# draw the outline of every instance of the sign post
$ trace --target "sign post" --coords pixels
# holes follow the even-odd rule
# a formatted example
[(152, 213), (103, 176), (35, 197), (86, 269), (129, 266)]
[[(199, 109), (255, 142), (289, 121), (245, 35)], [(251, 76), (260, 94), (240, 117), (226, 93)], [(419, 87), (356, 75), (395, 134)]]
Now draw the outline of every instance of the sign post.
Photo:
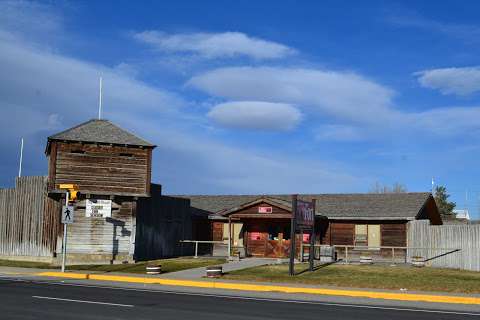
[(62, 210), (62, 214), (61, 221), (63, 224), (63, 236), (62, 257), (62, 262), (61, 271), (65, 273), (66, 257), (67, 249), (66, 251), (67, 243), (67, 225), (73, 223), (74, 215), (74, 210), (73, 206), (69, 206), (69, 193), (67, 190), (66, 195), (65, 206), (63, 206)]
[(80, 194), (78, 190), (78, 186), (75, 184), (60, 184), (59, 189), (65, 190), (65, 206), (62, 208), (61, 221), (64, 225), (63, 232), (62, 255), (62, 266), (61, 271), (65, 272), (66, 257), (67, 249), (66, 251), (67, 241), (67, 224), (73, 223), (74, 207), (69, 205), (69, 201), (75, 201)]
[[(63, 233), (62, 260), (62, 264), (61, 271), (64, 272), (65, 272), (66, 257), (66, 252), (67, 232), (67, 225), (64, 221), (64, 217), (66, 217), (66, 211), (64, 210), (62, 210), (62, 220), (64, 228)], [(68, 209), (68, 205), (69, 193), (67, 190), (65, 199), (65, 207), (67, 211)]]
[[(292, 209), (291, 232), (291, 245), (290, 249), (289, 272), (291, 276), (295, 275), (294, 266), (295, 253), (296, 245), (295, 246), (296, 239), (296, 235), (297, 231), (302, 232), (306, 230), (310, 231), (310, 251), (309, 258), (310, 266), (309, 268), (311, 272), (313, 269), (314, 243), (314, 236), (315, 214), (315, 199), (310, 202), (299, 200), (297, 195), (292, 195)], [(303, 243), (303, 238), (301, 239), (302, 243)]]
[(315, 246), (315, 218), (316, 200), (312, 198), (313, 223), (311, 229), (310, 239), (309, 256), (309, 270), (312, 271), (314, 270), (314, 264)]
[(293, 195), (292, 198), (292, 212), (291, 225), (290, 246), (289, 268), (289, 273), (290, 277), (295, 275), (294, 268), (295, 250), (296, 224), (297, 199), (297, 195)]

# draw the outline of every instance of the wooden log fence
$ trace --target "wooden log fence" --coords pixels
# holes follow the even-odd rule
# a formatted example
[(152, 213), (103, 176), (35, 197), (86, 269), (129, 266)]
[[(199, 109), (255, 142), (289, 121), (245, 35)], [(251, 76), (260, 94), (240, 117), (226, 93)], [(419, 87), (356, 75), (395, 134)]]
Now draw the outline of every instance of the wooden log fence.
[(60, 208), (57, 202), (47, 197), (47, 182), (46, 177), (39, 176), (17, 177), (15, 188), (7, 189), (0, 189), (0, 256), (9, 257), (53, 257), (55, 249), (58, 232), (58, 221), (60, 213)]

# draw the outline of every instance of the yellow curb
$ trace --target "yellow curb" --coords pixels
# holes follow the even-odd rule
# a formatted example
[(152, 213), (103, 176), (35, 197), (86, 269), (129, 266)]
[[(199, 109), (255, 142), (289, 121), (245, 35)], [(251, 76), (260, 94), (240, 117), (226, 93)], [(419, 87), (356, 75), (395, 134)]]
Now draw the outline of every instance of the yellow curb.
[(261, 285), (223, 282), (201, 281), (180, 280), (160, 278), (150, 278), (123, 276), (94, 274), (71, 273), (51, 272), (44, 272), (35, 274), (39, 276), (57, 277), (77, 279), (85, 279), (105, 281), (110, 281), (165, 285), (172, 286), (180, 286), (236, 290), (270, 292), (297, 293), (354, 297), (407, 301), (417, 301), (438, 303), (461, 304), (480, 305), (480, 298), (476, 297), (446, 296), (422, 294), (396, 293), (368, 291), (344, 290), (317, 288), (295, 287), (272, 285)]
[(52, 272), (41, 272), (34, 275), (38, 276), (57, 277), (66, 278), (77, 279), (81, 279), (86, 280), (84, 279), (89, 279), (89, 274), (73, 273)]

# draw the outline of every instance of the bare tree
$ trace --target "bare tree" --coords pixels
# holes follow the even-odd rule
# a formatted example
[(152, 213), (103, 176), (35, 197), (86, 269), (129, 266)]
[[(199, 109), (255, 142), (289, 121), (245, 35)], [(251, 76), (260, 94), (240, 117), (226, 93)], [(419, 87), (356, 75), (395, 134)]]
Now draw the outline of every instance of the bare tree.
[(400, 183), (396, 182), (395, 182), (392, 187), (392, 193), (403, 193), (407, 192), (407, 190), (406, 186)]
[(397, 182), (392, 185), (392, 187), (385, 185), (381, 184), (377, 180), (370, 190), (370, 193), (377, 193), (381, 194), (390, 193), (403, 193), (407, 192), (407, 189), (405, 185)]

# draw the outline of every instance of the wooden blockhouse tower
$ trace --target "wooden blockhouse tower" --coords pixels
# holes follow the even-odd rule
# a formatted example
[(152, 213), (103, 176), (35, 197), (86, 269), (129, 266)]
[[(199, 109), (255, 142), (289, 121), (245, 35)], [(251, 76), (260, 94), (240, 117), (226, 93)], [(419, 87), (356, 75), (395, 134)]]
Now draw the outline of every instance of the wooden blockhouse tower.
[[(69, 225), (67, 253), (68, 261), (84, 262), (91, 261), (129, 262), (133, 260), (135, 249), (136, 221), (138, 202), (151, 196), (151, 174), (152, 152), (154, 145), (119, 127), (107, 120), (91, 120), (49, 137), (45, 151), (48, 158), (48, 169), (47, 188), (49, 196), (58, 201), (64, 201), (65, 193), (59, 189), (60, 184), (77, 184), (81, 195), (75, 205), (75, 223)], [(61, 244), (61, 233), (57, 238), (57, 257)]]
[(181, 240), (195, 239), (197, 234), (205, 234), (205, 230), (199, 232), (198, 225), (209, 229), (208, 216), (191, 208), (189, 199), (183, 197), (163, 196), (161, 184), (151, 183), (152, 151), (156, 146), (106, 120), (91, 120), (49, 137), (45, 151), (48, 158), (48, 176), (18, 177), (14, 188), (0, 189), (0, 259), (39, 261), (58, 263), (62, 260), (63, 227), (61, 221), (61, 213), (66, 194), (60, 187), (61, 184), (77, 185), (81, 193), (74, 204), (74, 222), (68, 225), (67, 240), (67, 264), (90, 263), (121, 263), (186, 255), (191, 255), (194, 248), (190, 245), (184, 245)]

